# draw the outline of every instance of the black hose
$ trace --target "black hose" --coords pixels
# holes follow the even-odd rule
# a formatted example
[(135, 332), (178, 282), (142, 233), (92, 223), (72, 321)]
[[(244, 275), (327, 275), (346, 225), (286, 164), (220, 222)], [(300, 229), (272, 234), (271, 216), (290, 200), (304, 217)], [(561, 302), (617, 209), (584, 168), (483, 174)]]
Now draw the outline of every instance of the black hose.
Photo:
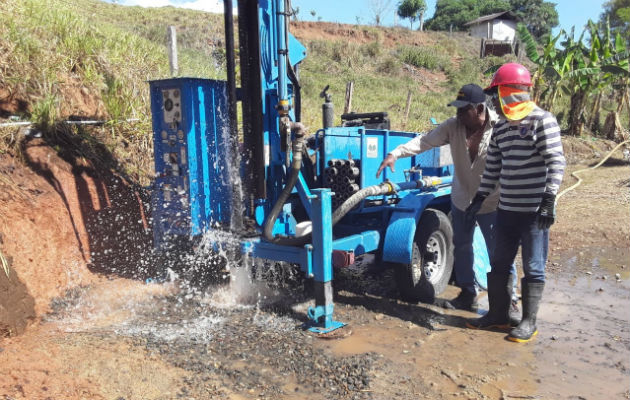
[(298, 179), (302, 164), (302, 159), (304, 143), (304, 139), (301, 131), (300, 134), (293, 142), (292, 150), (293, 154), (293, 159), (291, 165), (291, 170), (285, 186), (273, 207), (265, 222), (263, 232), (263, 237), (272, 243), (285, 244), (280, 242), (283, 237), (273, 237), (273, 228), (278, 217), (285, 203), (289, 197)]

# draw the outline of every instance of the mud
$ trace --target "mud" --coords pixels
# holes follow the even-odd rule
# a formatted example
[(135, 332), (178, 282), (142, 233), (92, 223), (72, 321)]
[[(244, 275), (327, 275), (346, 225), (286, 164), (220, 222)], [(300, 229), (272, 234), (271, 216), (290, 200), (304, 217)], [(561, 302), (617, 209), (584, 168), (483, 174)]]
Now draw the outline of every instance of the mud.
[[(351, 268), (335, 271), (335, 319), (348, 323), (334, 340), (317, 338), (303, 329), (307, 307), (313, 303), (303, 282), (293, 268), (269, 268), (268, 281), (249, 283), (243, 267), (232, 267), (235, 284), (210, 284), (200, 273), (169, 273), (165, 282), (148, 281), (132, 271), (123, 269), (125, 242), (100, 240), (96, 221), (110, 221), (114, 230), (122, 230), (124, 223), (107, 204), (84, 212), (80, 203), (72, 171), (42, 152), (41, 164), (60, 184), (54, 186), (42, 175), (2, 164), (10, 181), (2, 180), (1, 213), (4, 220), (2, 251), (11, 261), (11, 285), (0, 305), (12, 313), (8, 318), (25, 333), (17, 336), (10, 332), (0, 339), (0, 400), (9, 399), (125, 399), (497, 399), (630, 399), (630, 315), (626, 312), (630, 294), (630, 202), (627, 164), (610, 164), (586, 174), (583, 184), (562, 198), (558, 206), (558, 222), (552, 227), (548, 279), (538, 323), (540, 333), (532, 343), (516, 344), (505, 340), (506, 332), (476, 331), (464, 328), (464, 319), (476, 316), (469, 312), (445, 310), (431, 305), (406, 303), (399, 300), (391, 270), (384, 270), (367, 257)], [(136, 196), (117, 180), (118, 192), (104, 179), (93, 179), (109, 199), (117, 199), (117, 193), (129, 200), (126, 220), (145, 236), (141, 215), (135, 214)], [(89, 248), (103, 267), (90, 272), (81, 261)], [(450, 285), (442, 298), (456, 297), (458, 290)], [(112, 263), (110, 245), (123, 257)], [(149, 258), (135, 264), (147, 266), (156, 260)], [(113, 239), (128, 236), (112, 231)], [(572, 171), (589, 165), (571, 165)], [(43, 244), (40, 248), (26, 246), (31, 243)], [(13, 315), (24, 309), (24, 318)], [(574, 182), (567, 176), (564, 187)], [(101, 219), (87, 218), (95, 212)], [(82, 253), (76, 245), (85, 242)]]
[[(539, 318), (539, 334), (534, 342), (518, 345), (505, 340), (506, 332), (473, 331), (463, 327), (464, 320), (475, 315), (461, 311), (447, 311), (431, 305), (402, 303), (394, 295), (390, 270), (378, 271), (370, 261), (337, 273), (336, 318), (349, 323), (340, 339), (322, 340), (302, 329), (307, 305), (299, 279), (271, 289), (257, 290), (253, 304), (237, 304), (230, 286), (210, 287), (203, 293), (175, 283), (152, 284), (120, 279), (74, 290), (53, 302), (52, 310), (40, 327), (21, 337), (4, 340), (0, 354), (0, 392), (8, 399), (85, 398), (122, 399), (307, 399), (341, 398), (354, 399), (453, 399), (457, 398), (488, 399), (533, 398), (556, 399), (628, 399), (630, 371), (630, 317), (625, 309), (630, 296), (627, 270), (628, 250), (608, 248), (576, 254), (569, 252), (554, 261), (556, 270), (550, 274)], [(457, 290), (450, 286), (444, 297), (456, 296)]]

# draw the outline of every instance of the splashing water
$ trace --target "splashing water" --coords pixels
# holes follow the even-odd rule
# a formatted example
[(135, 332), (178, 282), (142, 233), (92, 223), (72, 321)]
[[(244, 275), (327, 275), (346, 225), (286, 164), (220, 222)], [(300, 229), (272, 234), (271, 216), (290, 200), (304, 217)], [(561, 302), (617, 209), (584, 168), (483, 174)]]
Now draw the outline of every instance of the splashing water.
[[(295, 322), (290, 316), (279, 316), (263, 311), (262, 306), (277, 302), (284, 295), (277, 289), (266, 284), (265, 278), (283, 279), (298, 273), (295, 268), (265, 260), (255, 259), (241, 252), (241, 234), (244, 199), (240, 170), (241, 161), (238, 141), (226, 124), (221, 131), (221, 154), (225, 159), (217, 161), (221, 170), (221, 183), (231, 188), (231, 215), (229, 231), (222, 230), (217, 226), (207, 230), (202, 237), (192, 241), (185, 238), (163, 254), (145, 255), (140, 261), (130, 254), (123, 263), (136, 266), (137, 273), (131, 276), (135, 279), (147, 275), (151, 276), (151, 271), (161, 271), (160, 275), (144, 284), (139, 281), (113, 281), (91, 287), (78, 288), (74, 294), (60, 300), (57, 309), (47, 318), (58, 323), (65, 331), (106, 330), (121, 336), (134, 336), (153, 337), (166, 342), (191, 337), (204, 341), (211, 340), (215, 332), (222, 327), (230, 312), (236, 310), (254, 310), (251, 319), (254, 324), (276, 330), (293, 329)], [(104, 248), (101, 254), (92, 253), (93, 257), (98, 256), (107, 264), (110, 253), (116, 249)], [(114, 220), (119, 223), (126, 221), (124, 215), (114, 215)], [(114, 234), (125, 236), (124, 225)], [(220, 107), (215, 113), (224, 121)], [(184, 244), (185, 251), (178, 249), (178, 244)], [(119, 265), (111, 265), (113, 271), (117, 271)]]

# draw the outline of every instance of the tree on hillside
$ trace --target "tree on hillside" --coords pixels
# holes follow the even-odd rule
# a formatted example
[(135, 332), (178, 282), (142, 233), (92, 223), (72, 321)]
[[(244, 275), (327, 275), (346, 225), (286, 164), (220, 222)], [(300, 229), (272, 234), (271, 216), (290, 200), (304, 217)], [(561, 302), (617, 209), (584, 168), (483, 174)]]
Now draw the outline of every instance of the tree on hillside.
[(413, 22), (417, 19), (421, 19), (421, 30), (422, 28), (422, 21), (424, 13), (426, 9), (426, 5), (425, 0), (404, 0), (399, 3), (397, 11), (398, 16), (402, 18), (408, 18), (410, 21), (410, 26), (413, 30)]
[(391, 6), (392, 0), (369, 0), (369, 7), (374, 17), (374, 23), (376, 26), (380, 26), (382, 22), (382, 16), (389, 10)]
[(558, 16), (554, 3), (538, 0), (437, 0), (436, 11), (432, 19), (427, 22), (427, 28), (434, 30), (449, 30), (451, 26), (455, 30), (466, 30), (465, 24), (479, 17), (503, 11), (512, 11), (516, 16), (518, 20), (524, 23), (535, 38), (539, 38), (550, 33), (552, 28), (558, 25)]
[(509, 2), (500, 0), (499, 1), (487, 0), (438, 0), (436, 4), (436, 10), (433, 18), (427, 21), (427, 28), (433, 30), (451, 30), (466, 30), (465, 24), (481, 16), (503, 11), (510, 10)]
[(534, 37), (538, 39), (550, 34), (553, 27), (557, 27), (559, 23), (558, 14), (553, 3), (541, 0), (510, 0), (510, 10), (517, 16), (518, 20), (525, 24)]
[(479, 16), (483, 16), (510, 10), (510, 2), (507, 0), (478, 0)]
[(630, 0), (610, 0), (603, 4), (604, 11), (600, 17), (600, 23), (605, 24), (608, 20), (612, 33), (620, 33), (625, 36), (628, 44), (630, 44), (630, 37), (627, 33), (630, 29)]

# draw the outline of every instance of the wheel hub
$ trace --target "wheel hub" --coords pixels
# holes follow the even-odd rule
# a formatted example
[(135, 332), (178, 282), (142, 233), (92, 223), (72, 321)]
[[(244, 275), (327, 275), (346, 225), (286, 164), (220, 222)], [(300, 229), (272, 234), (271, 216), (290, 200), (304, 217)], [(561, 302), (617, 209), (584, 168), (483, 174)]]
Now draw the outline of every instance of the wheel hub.
[(434, 232), (428, 239), (424, 255), (423, 269), (428, 281), (434, 284), (440, 280), (445, 270), (445, 253), (447, 245), (445, 236), (440, 232)]

